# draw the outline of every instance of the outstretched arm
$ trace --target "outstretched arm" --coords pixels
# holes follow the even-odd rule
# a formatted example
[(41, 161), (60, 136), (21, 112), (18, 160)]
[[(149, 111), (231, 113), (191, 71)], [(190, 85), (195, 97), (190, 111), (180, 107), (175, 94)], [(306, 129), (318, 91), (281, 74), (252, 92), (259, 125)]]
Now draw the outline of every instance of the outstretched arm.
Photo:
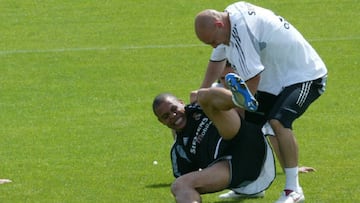
[(217, 80), (220, 76), (221, 74), (224, 70), (226, 64), (226, 60), (218, 62), (210, 61), (209, 60), (208, 66), (206, 71), (204, 80), (203, 81), (201, 86), (202, 88), (206, 88), (211, 87), (212, 83)]
[[(224, 59), (223, 61), (219, 61), (217, 62), (213, 61), (209, 61), (205, 75), (205, 76), (200, 88), (208, 88), (220, 77), (223, 72), (225, 68), (226, 62)], [(192, 91), (190, 95), (190, 103), (194, 103), (197, 102), (197, 89), (196, 91)]]

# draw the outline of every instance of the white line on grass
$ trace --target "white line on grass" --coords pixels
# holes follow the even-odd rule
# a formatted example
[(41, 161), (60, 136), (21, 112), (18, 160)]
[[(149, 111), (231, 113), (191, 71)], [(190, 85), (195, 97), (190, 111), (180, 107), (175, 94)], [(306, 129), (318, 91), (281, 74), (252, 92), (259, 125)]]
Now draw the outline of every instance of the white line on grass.
[[(169, 45), (155, 45), (133, 46), (111, 47), (102, 47), (74, 48), (70, 48), (48, 49), (28, 49), (20, 50), (22, 49), (14, 50), (0, 50), (0, 55), (25, 54), (32, 53), (53, 53), (70, 52), (91, 51), (97, 51), (118, 50), (125, 50), (146, 49), (161, 49), (178, 48), (182, 48), (197, 47), (206, 46), (208, 45), (200, 44), (171, 44)], [(321, 38), (309, 39), (310, 42), (334, 41), (345, 41), (360, 40), (360, 36), (358, 37), (350, 37), (328, 38)]]
[(318, 38), (310, 39), (307, 41), (311, 42), (315, 42), (328, 41), (347, 41), (360, 40), (360, 36), (353, 36), (349, 37), (345, 37), (329, 38)]
[(96, 51), (117, 50), (124, 50), (145, 49), (156, 49), (177, 48), (181, 48), (196, 47), (205, 46), (207, 45), (199, 44), (174, 44), (172, 45), (152, 45), (136, 46), (132, 46), (112, 47), (98, 47), (78, 48), (69, 48), (49, 49), (40, 49), (10, 50), (0, 50), (0, 55), (20, 54), (35, 53), (50, 53), (69, 52), (90, 51)]

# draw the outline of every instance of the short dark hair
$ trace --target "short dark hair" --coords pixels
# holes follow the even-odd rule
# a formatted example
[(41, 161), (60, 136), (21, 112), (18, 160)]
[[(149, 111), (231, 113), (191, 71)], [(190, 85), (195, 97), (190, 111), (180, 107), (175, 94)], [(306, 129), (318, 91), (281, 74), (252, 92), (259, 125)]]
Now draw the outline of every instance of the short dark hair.
[(157, 117), (156, 111), (155, 113), (155, 109), (159, 106), (168, 98), (178, 99), (177, 98), (177, 97), (170, 93), (162, 93), (158, 95), (154, 98), (152, 106), (153, 112)]

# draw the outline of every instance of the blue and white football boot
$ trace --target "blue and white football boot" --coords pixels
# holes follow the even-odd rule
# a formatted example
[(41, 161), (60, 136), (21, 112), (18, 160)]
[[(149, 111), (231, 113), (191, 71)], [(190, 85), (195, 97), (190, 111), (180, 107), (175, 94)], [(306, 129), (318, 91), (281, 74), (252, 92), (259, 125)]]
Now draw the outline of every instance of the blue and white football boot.
[(232, 73), (230, 73), (225, 76), (226, 85), (227, 84), (232, 93), (232, 99), (235, 105), (248, 111), (252, 112), (256, 111), (258, 107), (258, 103), (248, 88), (244, 80), (241, 79), (239, 75)]

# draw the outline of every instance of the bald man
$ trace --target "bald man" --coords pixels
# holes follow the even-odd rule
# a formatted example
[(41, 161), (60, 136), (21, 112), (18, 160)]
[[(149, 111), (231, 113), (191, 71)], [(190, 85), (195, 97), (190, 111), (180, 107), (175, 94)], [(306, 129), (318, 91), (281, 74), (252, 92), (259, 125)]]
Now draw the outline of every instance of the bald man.
[(298, 145), (292, 130), (292, 123), (303, 114), (306, 110), (325, 90), (327, 75), (327, 70), (325, 65), (318, 54), (296, 29), (282, 17), (275, 15), (272, 11), (244, 2), (237, 2), (227, 7), (224, 12), (208, 9), (201, 12), (195, 17), (195, 31), (198, 38), (203, 42), (210, 45), (214, 48), (201, 87), (209, 87), (220, 75), (225, 67), (226, 59), (235, 67), (240, 78), (246, 81), (247, 86), (254, 95), (259, 104), (256, 112), (245, 111), (245, 120), (262, 125), (268, 121), (275, 133), (280, 152), (283, 159), (286, 180), (283, 192), (277, 202), (303, 202), (305, 198), (298, 177)]

